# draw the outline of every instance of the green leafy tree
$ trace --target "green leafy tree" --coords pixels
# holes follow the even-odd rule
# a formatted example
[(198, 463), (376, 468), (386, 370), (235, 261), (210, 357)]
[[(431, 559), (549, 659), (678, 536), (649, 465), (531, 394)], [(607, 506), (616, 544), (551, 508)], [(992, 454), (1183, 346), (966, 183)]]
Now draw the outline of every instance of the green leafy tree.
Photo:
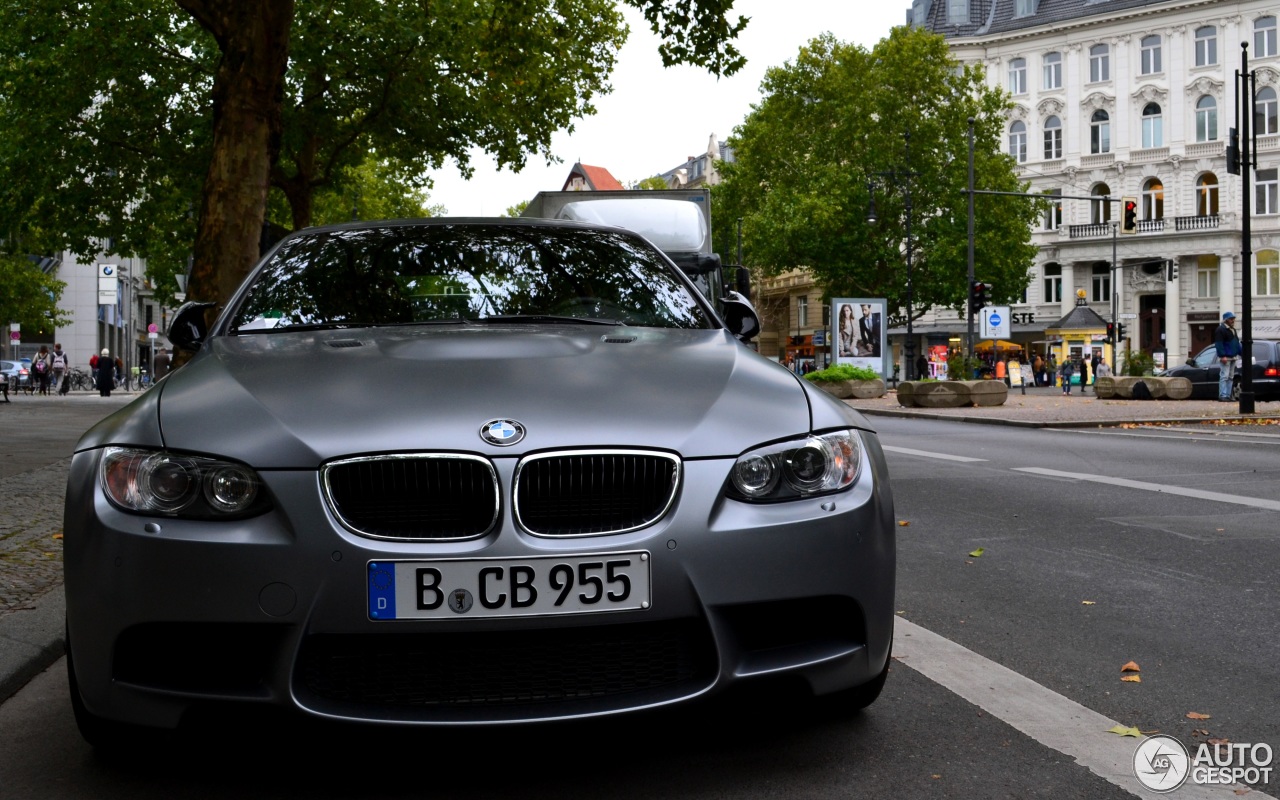
[(66, 284), (53, 278), (41, 270), (35, 262), (25, 256), (4, 254), (0, 258), (0, 286), (5, 287), (0, 293), (0, 323), (4, 323), (3, 331), (6, 338), (9, 333), (8, 323), (19, 323), (22, 335), (29, 337), (51, 332), (54, 327), (68, 324), (69, 320), (57, 304)]
[[(603, 92), (627, 30), (614, 0), (558, 0), (554, 3), (423, 3), (406, 0), (347, 0), (296, 4), (291, 0), (115, 0), (69, 5), (58, 0), (0, 3), (0, 185), (7, 187), (0, 212), (11, 227), (42, 219), (74, 253), (87, 254), (103, 248), (148, 259), (149, 268), (177, 269), (193, 258), (190, 298), (225, 300), (255, 260), (273, 191), (284, 197), (272, 209), (288, 216), (279, 226), (298, 228), (318, 221), (317, 206), (328, 198), (350, 210), (363, 165), (369, 161), (401, 177), (423, 174), (452, 158), (467, 173), (473, 147), (491, 155), (501, 167), (519, 170), (531, 155), (550, 159), (551, 134), (594, 112), (593, 99)], [(639, 9), (662, 39), (663, 62), (699, 64), (718, 74), (732, 74), (744, 61), (731, 43), (747, 21), (726, 19), (733, 0), (624, 0)], [(155, 281), (162, 294), (170, 281)]]
[[(967, 301), (967, 206), (968, 118), (975, 118), (975, 187), (982, 190), (1027, 191), (1015, 176), (1011, 159), (999, 151), (1008, 96), (985, 85), (978, 67), (959, 67), (941, 36), (902, 26), (870, 50), (825, 36), (813, 40), (790, 62), (766, 71), (760, 102), (731, 138), (737, 161), (719, 165), (725, 180), (716, 188), (716, 216), (722, 219), (742, 218), (746, 261), (774, 272), (801, 266), (809, 268), (830, 296), (886, 297), (896, 325), (905, 321), (907, 274), (907, 222), (912, 226), (912, 312), (917, 318), (933, 306), (962, 308)], [(1041, 211), (1040, 201), (1000, 196), (978, 196), (976, 208), (976, 277), (994, 285), (995, 300), (1012, 300), (1024, 289), (1035, 252), (1028, 227)], [(720, 252), (731, 252), (733, 231), (722, 224), (718, 230)], [(868, 221), (874, 184), (875, 222)]]
[(517, 203), (507, 208), (504, 213), (503, 216), (512, 218), (521, 216), (529, 204), (529, 201), (525, 200)]
[(665, 180), (660, 177), (655, 175), (643, 179), (637, 182), (634, 188), (638, 190), (664, 190), (669, 188)]

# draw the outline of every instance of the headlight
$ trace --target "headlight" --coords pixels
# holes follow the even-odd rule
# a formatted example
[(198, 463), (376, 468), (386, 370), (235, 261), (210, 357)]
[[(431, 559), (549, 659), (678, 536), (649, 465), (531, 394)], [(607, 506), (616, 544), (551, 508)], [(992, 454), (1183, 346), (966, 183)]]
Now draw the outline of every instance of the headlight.
[(168, 452), (127, 448), (106, 448), (100, 463), (101, 484), (108, 499), (123, 510), (156, 515), (205, 519), (245, 517), (265, 511), (270, 505), (257, 474), (247, 466), (217, 459)]
[(844, 430), (778, 443), (749, 451), (738, 458), (731, 471), (728, 487), (730, 496), (743, 500), (759, 502), (779, 501), (832, 493), (846, 489), (856, 481), (861, 463), (861, 445), (856, 430)]

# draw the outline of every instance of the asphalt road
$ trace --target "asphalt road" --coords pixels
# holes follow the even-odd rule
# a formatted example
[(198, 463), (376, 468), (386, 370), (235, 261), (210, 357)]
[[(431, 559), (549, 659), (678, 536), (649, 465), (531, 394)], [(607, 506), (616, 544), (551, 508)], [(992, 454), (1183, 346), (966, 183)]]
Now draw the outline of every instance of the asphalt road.
[[(876, 419), (891, 465), (899, 525), (899, 644), (885, 695), (869, 710), (853, 717), (831, 717), (793, 700), (747, 696), (687, 713), (655, 714), (606, 723), (388, 736), (360, 728), (295, 729), (241, 722), (185, 746), (150, 748), (129, 759), (95, 756), (74, 731), (61, 660), (0, 707), (0, 795), (6, 798), (155, 797), (558, 797), (823, 798), (847, 796), (1109, 798), (1142, 793), (1127, 764), (1138, 741), (1106, 732), (1111, 722), (1174, 735), (1189, 747), (1213, 737), (1280, 747), (1277, 587), (1274, 577), (1280, 564), (1280, 437), (1258, 430), (1151, 428), (1040, 430), (917, 419)], [(1205, 792), (1180, 789), (1173, 797), (1237, 797), (1235, 788)], [(1122, 665), (1139, 664), (1141, 683), (1122, 681)], [(1263, 792), (1279, 794), (1275, 776)]]

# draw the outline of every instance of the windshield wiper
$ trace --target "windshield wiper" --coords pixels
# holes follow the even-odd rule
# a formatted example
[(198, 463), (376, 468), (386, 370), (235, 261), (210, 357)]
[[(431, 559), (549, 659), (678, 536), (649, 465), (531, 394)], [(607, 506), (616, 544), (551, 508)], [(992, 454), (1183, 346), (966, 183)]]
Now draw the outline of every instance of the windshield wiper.
[(622, 321), (612, 319), (540, 314), (514, 315), (492, 315), (472, 320), (477, 323), (498, 322), (539, 323), (559, 323), (582, 324), (613, 326), (622, 326), (626, 324)]

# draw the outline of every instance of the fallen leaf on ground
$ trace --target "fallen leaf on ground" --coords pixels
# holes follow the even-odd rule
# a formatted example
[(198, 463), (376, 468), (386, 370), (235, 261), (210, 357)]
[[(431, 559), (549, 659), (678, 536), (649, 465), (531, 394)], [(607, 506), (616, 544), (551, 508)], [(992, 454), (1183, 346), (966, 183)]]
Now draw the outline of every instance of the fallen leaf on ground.
[(906, 527), (910, 525), (910, 522), (907, 520), (899, 520), (898, 525), (902, 527)]
[(1207, 739), (1208, 743), (1216, 746), (1226, 745), (1230, 744), (1230, 740), (1225, 738), (1214, 738), (1208, 740)]
[(1141, 732), (1135, 727), (1128, 727), (1118, 724), (1107, 730), (1107, 731), (1121, 736), (1132, 737), (1141, 737)]
[(1141, 683), (1141, 675), (1126, 675), (1122, 676), (1121, 680), (1125, 682), (1130, 682)]
[(62, 540), (65, 536), (61, 533), (57, 533), (52, 535), (53, 540)]
[(1189, 712), (1185, 715), (1187, 719), (1198, 720), (1206, 720), (1211, 718), (1211, 715), (1194, 712)]
[(1140, 672), (1140, 667), (1134, 661), (1130, 661), (1121, 667), (1122, 672)]
[(1205, 729), (1195, 729), (1191, 732), (1193, 736), (1209, 736), (1210, 732)]
[(971, 557), (977, 558), (982, 556), (986, 549), (980, 547), (967, 554)]
[(1083, 600), (1080, 604), (1087, 605), (1093, 605), (1097, 603), (1095, 601), (1087, 600)]

